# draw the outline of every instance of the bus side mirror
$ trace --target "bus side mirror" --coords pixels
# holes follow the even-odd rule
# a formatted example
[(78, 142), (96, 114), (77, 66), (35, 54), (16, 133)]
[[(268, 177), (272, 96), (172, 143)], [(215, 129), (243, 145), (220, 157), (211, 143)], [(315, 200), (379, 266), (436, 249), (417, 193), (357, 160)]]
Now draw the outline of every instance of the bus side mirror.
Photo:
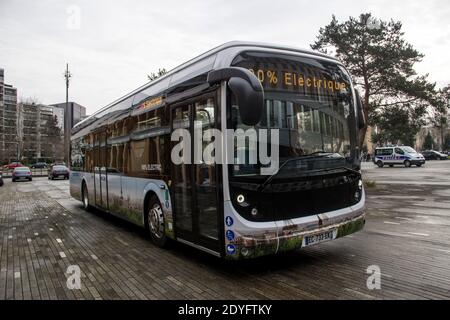
[(260, 82), (248, 69), (237, 67), (230, 67), (211, 71), (208, 75), (207, 81), (211, 84), (223, 81), (228, 81), (228, 86), (236, 98), (239, 107), (241, 120), (245, 125), (252, 126), (260, 122), (262, 116), (264, 104), (264, 92)]
[(364, 111), (363, 103), (358, 90), (355, 89), (356, 96), (356, 100), (358, 124), (358, 128), (361, 129), (365, 127), (366, 125), (366, 121)]

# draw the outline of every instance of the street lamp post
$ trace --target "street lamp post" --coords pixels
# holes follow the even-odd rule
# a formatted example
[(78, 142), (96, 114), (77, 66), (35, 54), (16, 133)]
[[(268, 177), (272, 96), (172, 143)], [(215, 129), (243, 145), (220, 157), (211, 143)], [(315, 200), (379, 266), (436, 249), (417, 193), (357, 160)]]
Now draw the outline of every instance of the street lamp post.
[(70, 137), (71, 125), (69, 120), (69, 115), (68, 92), (70, 79), (72, 75), (69, 70), (68, 63), (66, 63), (66, 70), (64, 74), (66, 86), (66, 104), (64, 110), (64, 158), (67, 165), (69, 163), (70, 153)]

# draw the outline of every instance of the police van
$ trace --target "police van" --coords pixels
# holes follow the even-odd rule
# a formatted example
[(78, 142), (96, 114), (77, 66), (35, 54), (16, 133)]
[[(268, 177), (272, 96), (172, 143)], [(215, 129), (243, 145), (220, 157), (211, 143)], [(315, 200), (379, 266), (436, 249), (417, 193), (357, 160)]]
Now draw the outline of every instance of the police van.
[(422, 154), (419, 153), (412, 148), (408, 146), (391, 146), (389, 147), (380, 147), (375, 149), (374, 160), (373, 160), (376, 165), (381, 168), (385, 165), (389, 165), (391, 168), (395, 165), (403, 165), (406, 167), (411, 167), (411, 165), (415, 165), (419, 167), (425, 164), (425, 159)]

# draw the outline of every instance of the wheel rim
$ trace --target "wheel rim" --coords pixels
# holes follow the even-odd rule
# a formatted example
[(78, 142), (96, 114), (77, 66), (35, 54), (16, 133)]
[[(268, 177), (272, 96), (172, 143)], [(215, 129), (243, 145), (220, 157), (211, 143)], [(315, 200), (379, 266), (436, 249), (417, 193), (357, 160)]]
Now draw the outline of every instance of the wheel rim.
[(149, 216), (148, 220), (149, 228), (151, 232), (155, 237), (159, 239), (163, 237), (164, 233), (164, 221), (163, 212), (161, 206), (157, 203), (152, 206), (149, 212)]

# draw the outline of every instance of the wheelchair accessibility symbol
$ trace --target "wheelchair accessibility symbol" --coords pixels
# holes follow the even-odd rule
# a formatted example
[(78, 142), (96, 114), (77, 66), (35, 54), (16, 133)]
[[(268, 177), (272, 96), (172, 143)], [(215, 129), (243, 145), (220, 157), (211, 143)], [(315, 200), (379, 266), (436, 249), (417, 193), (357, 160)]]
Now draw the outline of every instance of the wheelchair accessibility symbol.
[(233, 218), (231, 216), (227, 216), (225, 220), (227, 226), (232, 226), (233, 224)]

